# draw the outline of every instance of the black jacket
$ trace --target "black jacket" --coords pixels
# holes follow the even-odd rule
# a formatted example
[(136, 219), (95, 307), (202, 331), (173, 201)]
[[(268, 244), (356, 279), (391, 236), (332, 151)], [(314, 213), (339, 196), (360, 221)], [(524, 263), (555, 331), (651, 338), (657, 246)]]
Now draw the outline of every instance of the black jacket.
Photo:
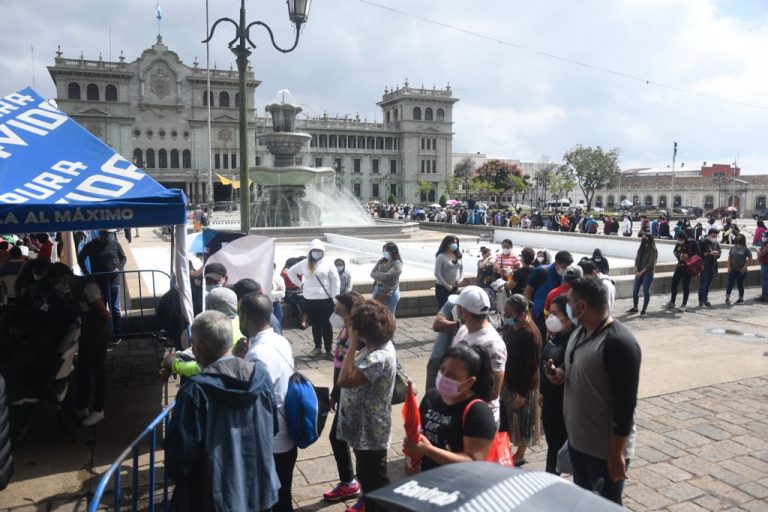
[(13, 472), (13, 461), (11, 453), (10, 424), (9, 421), (9, 413), (6, 400), (5, 382), (0, 374), (0, 490), (4, 490), (12, 478)]

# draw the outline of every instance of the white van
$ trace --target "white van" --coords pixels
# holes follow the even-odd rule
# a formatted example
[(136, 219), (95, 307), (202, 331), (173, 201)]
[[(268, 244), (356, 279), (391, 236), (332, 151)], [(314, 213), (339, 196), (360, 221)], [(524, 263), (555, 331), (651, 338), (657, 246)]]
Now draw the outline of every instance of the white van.
[(547, 210), (562, 210), (569, 209), (571, 205), (570, 201), (567, 199), (561, 199), (557, 200), (553, 200), (547, 201), (546, 206)]

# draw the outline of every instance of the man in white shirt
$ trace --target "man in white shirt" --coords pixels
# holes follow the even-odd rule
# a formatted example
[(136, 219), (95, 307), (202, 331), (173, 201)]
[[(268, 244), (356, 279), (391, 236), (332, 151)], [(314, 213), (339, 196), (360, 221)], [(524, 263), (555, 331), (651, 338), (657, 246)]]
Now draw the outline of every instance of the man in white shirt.
[(613, 311), (615, 299), (616, 291), (615, 285), (610, 277), (610, 276), (600, 273), (594, 262), (583, 258), (578, 264), (582, 269), (585, 278), (591, 277), (592, 278), (596, 278), (602, 285), (606, 293), (608, 303), (609, 311)]
[(272, 312), (272, 303), (269, 297), (256, 293), (251, 293), (241, 297), (239, 308), (240, 329), (248, 338), (249, 349), (245, 357), (247, 361), (261, 361), (266, 367), (272, 381), (277, 405), (277, 415), (279, 428), (273, 440), (273, 454), (278, 477), (280, 481), (279, 500), (272, 510), (293, 512), (291, 490), (293, 472), (297, 457), (297, 449), (289, 434), (286, 422), (284, 402), (290, 378), (294, 372), (294, 362), (290, 343), (282, 336), (274, 332), (270, 325), (270, 316)]
[(488, 319), (490, 311), (490, 301), (487, 293), (481, 288), (477, 286), (468, 286), (459, 294), (450, 295), (447, 301), (455, 306), (452, 315), (454, 319), (458, 319), (462, 324), (453, 339), (452, 344), (465, 343), (482, 348), (489, 356), (494, 374), (494, 384), (493, 399), (488, 404), (492, 410), (498, 428), (500, 417), (499, 397), (503, 381), (507, 355), (507, 350), (504, 341)]
[(631, 236), (632, 232), (632, 223), (628, 215), (625, 214), (623, 219), (622, 228), (622, 232), (623, 236)]

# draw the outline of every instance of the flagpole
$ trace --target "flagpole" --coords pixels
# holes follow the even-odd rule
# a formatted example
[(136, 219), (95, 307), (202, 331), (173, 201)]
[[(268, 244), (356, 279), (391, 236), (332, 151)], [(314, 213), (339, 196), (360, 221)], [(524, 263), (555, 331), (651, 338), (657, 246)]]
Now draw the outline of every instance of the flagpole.
[[(209, 42), (206, 42), (206, 62), (207, 88), (206, 92), (207, 116), (208, 148), (208, 189), (207, 200), (209, 204), (213, 202), (212, 160), (212, 139), (211, 135), (212, 131), (211, 122), (211, 96), (210, 57)], [(209, 1), (205, 0), (206, 35), (209, 33)]]

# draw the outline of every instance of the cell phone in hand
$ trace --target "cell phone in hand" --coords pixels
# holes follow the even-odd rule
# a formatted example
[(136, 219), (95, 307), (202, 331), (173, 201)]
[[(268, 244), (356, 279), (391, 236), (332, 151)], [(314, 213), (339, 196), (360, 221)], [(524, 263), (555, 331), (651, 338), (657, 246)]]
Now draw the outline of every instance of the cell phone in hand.
[(546, 372), (550, 374), (555, 374), (556, 372), (556, 367), (553, 362), (550, 358), (547, 363), (546, 368)]

